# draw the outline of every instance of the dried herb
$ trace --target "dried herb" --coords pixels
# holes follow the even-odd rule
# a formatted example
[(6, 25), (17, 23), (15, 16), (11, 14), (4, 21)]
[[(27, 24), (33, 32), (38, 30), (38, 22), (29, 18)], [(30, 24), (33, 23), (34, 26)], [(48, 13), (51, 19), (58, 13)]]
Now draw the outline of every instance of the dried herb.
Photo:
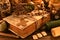
[(15, 8), (14, 12), (18, 13), (15, 15), (24, 14), (25, 14), (34, 10), (34, 5), (25, 3), (22, 3), (18, 4)]
[(11, 5), (9, 0), (0, 0), (0, 15), (2, 18), (8, 16), (6, 15), (10, 14), (10, 11)]

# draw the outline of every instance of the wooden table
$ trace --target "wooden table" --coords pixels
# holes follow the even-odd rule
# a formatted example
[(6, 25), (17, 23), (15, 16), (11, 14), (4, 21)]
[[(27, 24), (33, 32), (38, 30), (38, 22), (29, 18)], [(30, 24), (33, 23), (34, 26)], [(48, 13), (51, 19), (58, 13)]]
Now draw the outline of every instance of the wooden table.
[[(32, 37), (32, 35), (36, 34), (40, 32), (40, 30), (38, 30), (26, 38), (24, 39), (18, 38), (20, 39), (12, 38), (8, 37), (0, 36), (0, 40), (33, 40)], [(48, 33), (49, 34), (45, 37), (43, 37), (37, 40), (60, 40), (60, 37), (55, 38), (50, 35), (52, 34)], [(8, 33), (9, 33), (9, 32), (8, 31)]]

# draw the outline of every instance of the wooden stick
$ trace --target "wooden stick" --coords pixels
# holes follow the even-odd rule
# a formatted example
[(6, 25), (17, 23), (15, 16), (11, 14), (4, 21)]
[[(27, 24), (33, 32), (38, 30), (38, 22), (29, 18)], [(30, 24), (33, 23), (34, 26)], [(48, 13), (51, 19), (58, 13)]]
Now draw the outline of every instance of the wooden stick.
[(0, 35), (3, 36), (11, 37), (15, 38), (19, 38), (20, 37), (12, 34), (8, 34), (1, 32), (0, 31)]

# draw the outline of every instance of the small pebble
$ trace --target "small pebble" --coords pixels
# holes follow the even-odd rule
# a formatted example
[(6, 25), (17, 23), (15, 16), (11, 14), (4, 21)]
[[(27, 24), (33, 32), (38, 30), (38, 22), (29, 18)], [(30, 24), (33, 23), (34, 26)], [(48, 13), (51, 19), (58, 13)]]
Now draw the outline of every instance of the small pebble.
[(57, 15), (56, 14), (55, 19), (59, 19), (59, 16)]
[(44, 31), (40, 33), (44, 36), (47, 36), (47, 33)]
[(38, 39), (37, 35), (34, 35), (32, 36), (34, 40), (37, 40)]
[(41, 33), (37, 33), (38, 38), (39, 38), (43, 37)]

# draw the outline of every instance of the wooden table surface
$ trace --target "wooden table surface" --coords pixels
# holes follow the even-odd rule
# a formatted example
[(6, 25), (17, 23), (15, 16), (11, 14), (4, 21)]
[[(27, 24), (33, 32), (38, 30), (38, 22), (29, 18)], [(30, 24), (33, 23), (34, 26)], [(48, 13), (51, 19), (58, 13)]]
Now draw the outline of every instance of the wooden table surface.
[[(20, 39), (8, 37), (2, 36), (0, 36), (0, 40), (33, 40), (32, 37), (32, 35), (36, 34), (42, 31), (38, 30), (36, 31), (32, 34), (26, 38), (25, 39), (19, 38)], [(53, 37), (52, 36), (48, 31), (48, 35), (37, 40), (60, 40), (60, 37), (55, 38)], [(8, 33), (9, 33), (9, 32), (8, 31)]]

